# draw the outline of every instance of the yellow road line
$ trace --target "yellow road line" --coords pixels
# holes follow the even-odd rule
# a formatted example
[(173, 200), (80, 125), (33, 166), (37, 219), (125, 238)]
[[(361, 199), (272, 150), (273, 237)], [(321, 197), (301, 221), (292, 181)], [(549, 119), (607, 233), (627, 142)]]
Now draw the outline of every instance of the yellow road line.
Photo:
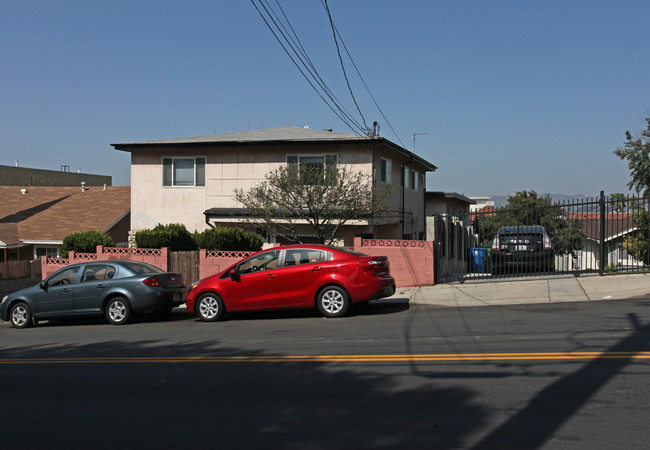
[(0, 358), (0, 365), (35, 364), (144, 364), (153, 363), (157, 364), (172, 363), (234, 363), (241, 362), (268, 363), (307, 362), (449, 362), (533, 360), (579, 360), (602, 359), (650, 359), (650, 352), (545, 352), (541, 353), (500, 353), (444, 354), (350, 355), (250, 356), (213, 356), (175, 357), (99, 357), (77, 358), (58, 357), (50, 358)]

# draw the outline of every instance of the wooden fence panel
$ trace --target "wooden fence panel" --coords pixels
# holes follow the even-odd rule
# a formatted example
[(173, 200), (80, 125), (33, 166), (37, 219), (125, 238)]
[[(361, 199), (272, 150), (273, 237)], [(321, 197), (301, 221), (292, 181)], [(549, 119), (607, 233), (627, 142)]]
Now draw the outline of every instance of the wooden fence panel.
[(169, 272), (173, 272), (182, 274), (187, 288), (192, 282), (200, 280), (199, 275), (200, 271), (199, 264), (199, 251), (187, 251), (183, 252), (169, 252)]
[(0, 263), (0, 280), (4, 280), (33, 277), (40, 276), (40, 261), (12, 261), (10, 262)]

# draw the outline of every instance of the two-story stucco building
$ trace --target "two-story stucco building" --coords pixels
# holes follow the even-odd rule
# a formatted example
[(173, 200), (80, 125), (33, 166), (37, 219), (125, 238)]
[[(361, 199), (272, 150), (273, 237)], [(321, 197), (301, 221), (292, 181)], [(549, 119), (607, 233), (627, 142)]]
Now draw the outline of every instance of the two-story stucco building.
[[(246, 211), (234, 200), (234, 190), (251, 188), (264, 179), (266, 174), (284, 164), (330, 162), (347, 165), (355, 171), (371, 175), (374, 188), (381, 190), (390, 185), (396, 185), (390, 200), (391, 213), (377, 221), (358, 220), (345, 226), (341, 240), (349, 243), (354, 236), (371, 236), (375, 238), (423, 238), (426, 230), (424, 204), (426, 173), (437, 169), (434, 165), (400, 146), (380, 136), (368, 136), (296, 127), (285, 127), (254, 131), (184, 138), (113, 144), (114, 149), (131, 153), (131, 228), (133, 232), (154, 227), (159, 224), (183, 223), (189, 231), (200, 230), (220, 224), (244, 223)], [(309, 241), (309, 227), (304, 228), (304, 240)], [(267, 236), (269, 242), (275, 242), (275, 236)]]

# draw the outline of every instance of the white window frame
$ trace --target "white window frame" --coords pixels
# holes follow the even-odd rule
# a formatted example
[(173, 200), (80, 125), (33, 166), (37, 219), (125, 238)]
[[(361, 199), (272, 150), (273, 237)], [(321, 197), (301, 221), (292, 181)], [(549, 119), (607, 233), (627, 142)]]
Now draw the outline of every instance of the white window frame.
[[(184, 188), (205, 187), (206, 183), (206, 174), (207, 158), (204, 156), (175, 156), (161, 157), (162, 177), (162, 186), (172, 188)], [(188, 161), (191, 160), (193, 165), (192, 184), (178, 184), (176, 166), (176, 162), (184, 161)], [(168, 167), (170, 172), (166, 173)], [(202, 160), (202, 165), (198, 163)], [(200, 171), (202, 166), (202, 174)]]
[[(40, 257), (42, 256), (46, 256), (49, 258), (58, 258), (59, 256), (59, 250), (58, 246), (34, 246), (34, 259), (40, 261)], [(39, 255), (38, 256), (39, 250), (44, 250), (44, 255)]]
[(392, 184), (392, 160), (385, 158), (380, 158), (380, 181), (386, 184)]
[[(301, 158), (308, 158), (312, 159), (317, 158), (321, 158), (323, 162), (324, 166), (328, 164), (338, 164), (338, 154), (331, 154), (286, 154), (286, 161), (287, 167), (290, 171), (293, 164), (296, 168), (296, 174), (300, 175), (299, 174), (299, 170), (301, 163), (302, 165)], [(294, 163), (289, 161), (294, 158), (297, 160)]]

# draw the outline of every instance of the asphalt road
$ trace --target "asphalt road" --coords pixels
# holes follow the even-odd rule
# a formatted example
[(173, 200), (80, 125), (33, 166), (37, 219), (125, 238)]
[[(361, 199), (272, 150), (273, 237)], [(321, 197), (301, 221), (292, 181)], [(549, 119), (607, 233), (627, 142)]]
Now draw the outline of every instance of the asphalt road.
[(0, 380), (2, 400), (0, 445), (4, 448), (212, 448), (586, 448), (646, 448), (650, 433), (650, 302), (642, 300), (468, 308), (411, 308), (405, 303), (375, 304), (348, 318), (327, 320), (312, 312), (239, 315), (222, 323), (201, 323), (180, 312), (167, 319), (147, 317), (127, 326), (112, 326), (100, 321), (44, 323), (32, 329), (14, 330), (5, 323), (0, 326)]

